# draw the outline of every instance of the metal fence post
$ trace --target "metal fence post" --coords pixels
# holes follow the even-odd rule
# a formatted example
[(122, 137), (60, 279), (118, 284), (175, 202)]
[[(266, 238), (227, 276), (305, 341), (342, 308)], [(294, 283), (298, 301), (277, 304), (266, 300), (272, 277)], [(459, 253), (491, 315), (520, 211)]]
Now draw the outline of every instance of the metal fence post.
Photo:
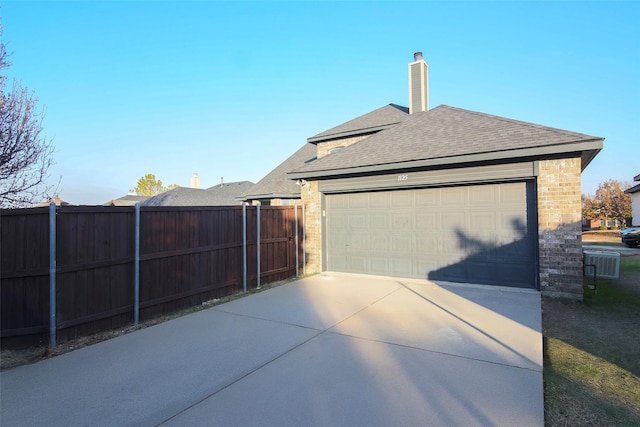
[(256, 236), (257, 242), (257, 261), (256, 259), (257, 267), (257, 289), (260, 289), (260, 207), (260, 203), (259, 202), (256, 206), (257, 226)]
[(243, 279), (243, 293), (246, 293), (247, 289), (247, 214), (246, 205), (244, 202), (242, 205), (242, 265), (243, 271), (242, 275)]
[(134, 238), (134, 324), (136, 327), (139, 323), (139, 279), (140, 249), (140, 204), (136, 202), (135, 207), (135, 215)]
[(302, 225), (303, 231), (302, 236), (303, 268), (303, 276), (306, 276), (306, 242), (305, 221), (305, 206), (303, 202), (302, 205)]
[(56, 297), (56, 205), (52, 201), (49, 206), (49, 289), (49, 307), (50, 311), (49, 316), (49, 330), (50, 348), (56, 348), (56, 314), (57, 310), (56, 303), (57, 298)]
[(299, 277), (299, 253), (298, 230), (298, 208), (297, 204), (294, 204), (294, 213), (295, 235), (295, 271), (296, 277)]

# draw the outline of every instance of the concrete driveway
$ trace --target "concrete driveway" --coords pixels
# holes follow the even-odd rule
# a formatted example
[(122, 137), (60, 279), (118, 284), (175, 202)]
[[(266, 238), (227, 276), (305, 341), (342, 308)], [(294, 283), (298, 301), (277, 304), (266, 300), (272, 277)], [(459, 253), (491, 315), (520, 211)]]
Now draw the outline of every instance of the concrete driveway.
[(300, 426), (351, 425), (381, 426), (398, 425), (544, 425), (540, 296), (539, 292), (331, 273), (307, 278), (31, 365), (0, 372), (1, 426), (143, 425)]

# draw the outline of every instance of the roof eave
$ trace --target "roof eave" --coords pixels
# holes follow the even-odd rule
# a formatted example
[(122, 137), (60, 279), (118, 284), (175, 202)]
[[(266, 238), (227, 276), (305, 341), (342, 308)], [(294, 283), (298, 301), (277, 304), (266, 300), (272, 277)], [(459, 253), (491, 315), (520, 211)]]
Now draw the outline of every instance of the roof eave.
[(307, 139), (307, 142), (315, 144), (326, 141), (361, 135), (364, 135), (378, 132), (392, 127), (396, 125), (401, 122), (394, 122), (388, 124), (372, 127), (360, 129), (349, 131), (341, 132), (333, 134), (311, 137)]
[(299, 192), (297, 193), (273, 193), (257, 194), (247, 195), (242, 198), (243, 201), (253, 200), (270, 199), (297, 199), (301, 198), (301, 193)]
[(603, 139), (587, 140), (548, 146), (509, 150), (465, 155), (445, 157), (404, 162), (383, 164), (318, 171), (295, 171), (287, 174), (288, 179), (309, 179), (345, 175), (382, 172), (393, 170), (452, 165), (466, 163), (476, 163), (490, 161), (523, 158), (539, 157), (567, 153), (582, 153), (582, 171), (603, 147)]

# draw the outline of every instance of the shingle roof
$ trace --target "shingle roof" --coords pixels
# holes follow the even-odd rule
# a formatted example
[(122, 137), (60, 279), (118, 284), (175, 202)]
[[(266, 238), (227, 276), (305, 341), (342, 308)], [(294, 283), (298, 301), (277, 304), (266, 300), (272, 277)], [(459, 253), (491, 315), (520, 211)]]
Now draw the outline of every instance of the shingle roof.
[(377, 133), (367, 138), (294, 171), (289, 178), (299, 178), (307, 176), (327, 176), (334, 172), (349, 170), (354, 173), (359, 168), (375, 167), (379, 170), (388, 169), (410, 162), (442, 160), (443, 164), (454, 163), (451, 158), (473, 155), (485, 155), (488, 159), (495, 155), (516, 157), (524, 150), (543, 147), (551, 147), (586, 141), (600, 141), (596, 153), (602, 147), (602, 138), (587, 135), (443, 105), (442, 105), (430, 110), (410, 115), (403, 121), (395, 126)]
[(354, 135), (379, 131), (395, 125), (409, 117), (409, 113), (408, 108), (393, 104), (389, 104), (335, 127), (308, 138), (307, 142), (315, 143), (327, 140)]
[(171, 190), (149, 198), (140, 204), (142, 206), (229, 206), (243, 204), (239, 198), (250, 188), (255, 184), (249, 181), (222, 183), (207, 189), (200, 189), (180, 187)]
[(41, 203), (36, 205), (35, 207), (49, 207), (52, 202), (57, 206), (73, 206), (72, 204), (63, 200), (57, 195), (55, 195), (55, 196), (47, 201)]
[(111, 200), (102, 205), (105, 206), (133, 206), (137, 203), (141, 202), (149, 198), (148, 196), (127, 195), (116, 199)]
[(293, 181), (287, 177), (287, 173), (315, 160), (316, 158), (317, 147), (313, 144), (309, 143), (305, 143), (301, 148), (279, 165), (256, 184), (248, 190), (244, 198), (246, 200), (281, 198), (300, 198), (300, 187)]
[(636, 184), (638, 185), (633, 186), (628, 189), (624, 191), (624, 193), (628, 194), (632, 194), (635, 193), (640, 192), (640, 184)]

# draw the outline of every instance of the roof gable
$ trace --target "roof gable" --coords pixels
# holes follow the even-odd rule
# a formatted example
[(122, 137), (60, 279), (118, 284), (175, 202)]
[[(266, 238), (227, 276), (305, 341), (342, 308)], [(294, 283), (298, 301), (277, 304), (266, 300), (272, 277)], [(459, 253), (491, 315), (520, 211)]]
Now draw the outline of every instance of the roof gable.
[(407, 108), (393, 104), (389, 104), (382, 107), (311, 137), (307, 141), (311, 143), (316, 143), (328, 140), (376, 132), (382, 130), (386, 129), (403, 121), (409, 116)]
[(602, 145), (602, 138), (510, 119), (448, 106), (442, 105), (431, 110), (410, 115), (402, 122), (295, 171), (289, 175), (291, 179), (318, 176), (328, 176), (334, 173), (356, 173), (360, 171), (392, 169), (409, 165), (413, 167), (442, 164), (453, 164), (465, 161), (520, 157), (527, 153), (580, 151), (575, 147), (568, 146), (577, 143), (591, 141), (600, 142), (593, 145), (598, 152)]

